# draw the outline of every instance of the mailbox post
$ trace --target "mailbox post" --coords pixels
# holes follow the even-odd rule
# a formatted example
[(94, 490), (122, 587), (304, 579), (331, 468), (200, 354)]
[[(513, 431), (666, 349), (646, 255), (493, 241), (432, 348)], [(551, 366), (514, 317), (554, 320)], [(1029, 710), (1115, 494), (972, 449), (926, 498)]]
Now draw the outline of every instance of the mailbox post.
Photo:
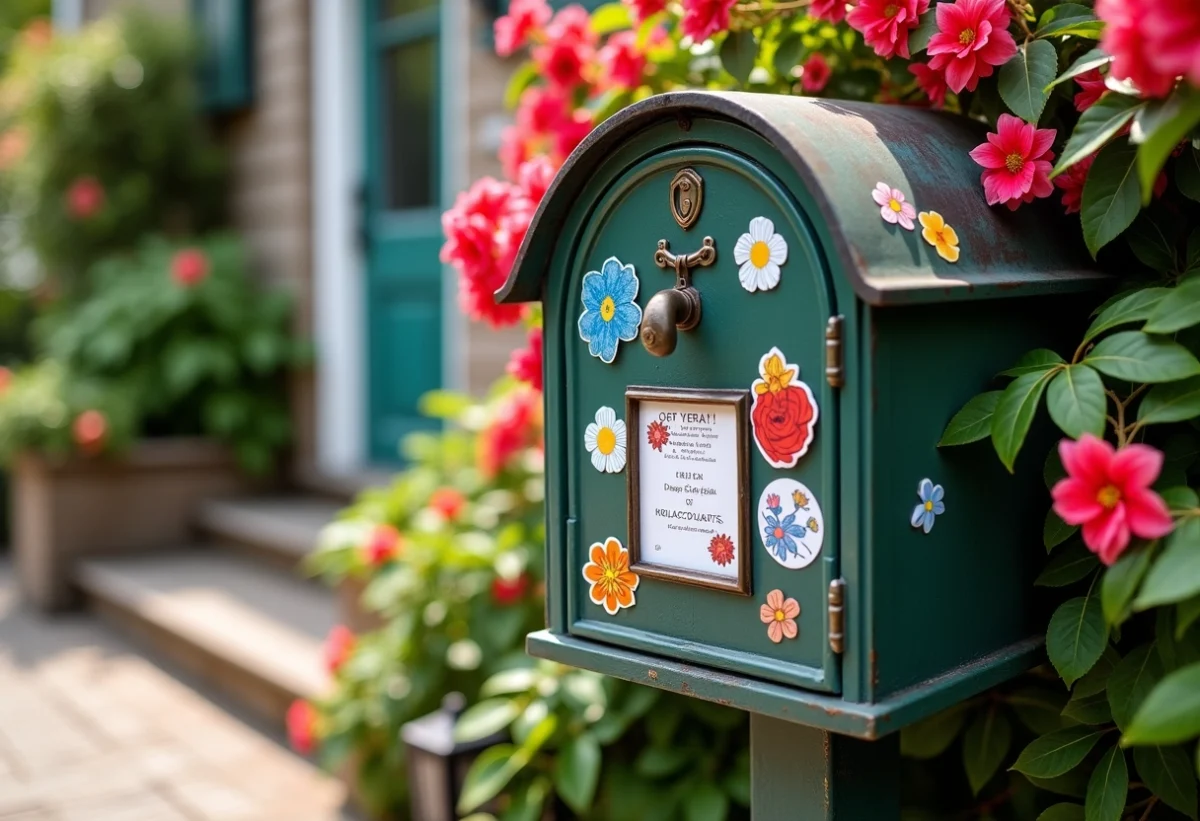
[(1023, 465), (1028, 481), (1014, 481), (991, 459), (969, 449), (940, 452), (936, 444), (949, 417), (1023, 350), (1054, 344), (1087, 314), (1079, 296), (1104, 285), (1103, 275), (1063, 242), (1055, 209), (996, 210), (986, 206), (969, 150), (984, 140), (980, 128), (960, 118), (906, 108), (763, 95), (686, 92), (650, 98), (609, 119), (569, 158), (538, 210), (501, 300), (544, 304), (547, 486), (547, 629), (527, 638), (530, 654), (750, 711), (754, 818), (890, 821), (899, 817), (898, 729), (1027, 670), (1040, 660), (1042, 621), (1031, 597), (1045, 509), (1034, 465)]

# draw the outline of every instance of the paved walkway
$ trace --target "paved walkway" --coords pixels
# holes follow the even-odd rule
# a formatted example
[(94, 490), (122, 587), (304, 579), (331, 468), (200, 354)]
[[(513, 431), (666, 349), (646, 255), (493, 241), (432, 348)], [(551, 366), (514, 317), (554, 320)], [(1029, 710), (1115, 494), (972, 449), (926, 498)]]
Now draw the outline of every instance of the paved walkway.
[(10, 568), (0, 560), (0, 821), (331, 821), (354, 818), (340, 810), (344, 795), (341, 785), (286, 749), (279, 739), (236, 717), (117, 638), (93, 617), (81, 614), (45, 620), (21, 609), (15, 601)]

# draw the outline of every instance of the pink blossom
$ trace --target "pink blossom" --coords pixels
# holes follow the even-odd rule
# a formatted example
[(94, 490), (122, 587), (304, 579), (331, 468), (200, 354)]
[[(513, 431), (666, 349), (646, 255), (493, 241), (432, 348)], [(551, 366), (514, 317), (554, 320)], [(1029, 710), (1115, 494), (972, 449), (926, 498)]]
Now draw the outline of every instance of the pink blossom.
[(631, 89), (641, 86), (646, 67), (646, 56), (637, 46), (637, 33), (632, 31), (623, 31), (612, 35), (599, 51), (598, 58), (601, 67), (603, 82), (610, 87)]
[(595, 58), (596, 34), (592, 31), (588, 12), (578, 5), (571, 5), (560, 10), (546, 27), (546, 42), (533, 50), (533, 58), (539, 69), (541, 76), (558, 88), (568, 90), (588, 81), (588, 73)]
[(94, 409), (88, 409), (79, 414), (74, 421), (72, 427), (73, 440), (86, 455), (94, 455), (100, 452), (105, 446), (108, 433), (108, 423), (104, 414)]
[(684, 13), (680, 25), (682, 33), (697, 43), (703, 43), (715, 34), (729, 29), (731, 10), (738, 0), (683, 0)]
[(926, 64), (915, 62), (909, 65), (909, 71), (916, 79), (918, 85), (934, 106), (939, 108), (944, 105), (948, 89), (945, 76), (943, 72), (932, 68)]
[(832, 70), (826, 58), (818, 52), (813, 52), (802, 66), (803, 70), (801, 76), (801, 87), (807, 92), (817, 94), (827, 86), (832, 74)]
[(861, 0), (848, 14), (846, 19), (851, 27), (863, 34), (864, 41), (873, 48), (879, 56), (889, 59), (898, 55), (906, 59), (910, 57), (908, 42), (909, 32), (918, 26), (920, 16), (928, 10), (930, 0)]
[(1106, 79), (1099, 69), (1092, 69), (1075, 77), (1075, 81), (1082, 89), (1074, 97), (1074, 106), (1079, 112), (1083, 112), (1095, 104), (1106, 91)]
[(576, 110), (571, 116), (560, 125), (554, 137), (553, 156), (560, 162), (564, 161), (588, 135), (594, 127), (593, 112), (582, 108)]
[(1184, 76), (1194, 85), (1200, 85), (1200, 4), (1193, 0), (1097, 0), (1095, 12), (1106, 24), (1100, 47), (1114, 57), (1110, 71), (1116, 79), (1129, 80), (1145, 95), (1156, 97), (1166, 96), (1174, 87), (1179, 76)]
[(811, 17), (834, 24), (839, 23), (847, 17), (847, 0), (813, 0), (808, 8), (808, 13)]
[(545, 0), (512, 0), (507, 14), (497, 19), (494, 24), (495, 51), (501, 57), (509, 56), (526, 44), (532, 33), (544, 27), (551, 20), (552, 12)]
[(916, 210), (913, 204), (906, 201), (904, 193), (880, 181), (872, 192), (872, 198), (880, 206), (880, 214), (883, 220), (890, 224), (898, 224), (903, 228), (910, 231), (914, 230), (914, 219), (916, 215)]
[(331, 675), (336, 675), (352, 654), (357, 643), (356, 635), (344, 625), (335, 625), (328, 634), (323, 649), (323, 653), (326, 669)]
[(543, 156), (532, 159), (523, 164), (518, 171), (517, 178), (518, 184), (527, 199), (534, 205), (539, 204), (553, 181), (557, 170), (555, 165), (548, 157)]
[(307, 755), (315, 751), (319, 737), (318, 732), (318, 726), (319, 718), (316, 710), (310, 703), (304, 700), (296, 699), (289, 707), (286, 714), (286, 724), (289, 740), (294, 750), (302, 755)]
[(77, 219), (87, 219), (93, 216), (103, 207), (105, 200), (105, 191), (99, 181), (93, 176), (82, 176), (73, 181), (66, 192), (66, 204), (69, 215)]
[(999, 119), (997, 132), (987, 134), (987, 141), (971, 151), (970, 156), (984, 168), (981, 179), (989, 206), (1004, 203), (1012, 210), (1037, 198), (1049, 197), (1055, 189), (1049, 178), (1054, 156), (1050, 149), (1057, 132), (1053, 129), (1038, 129), (1010, 114), (1002, 114)]
[(631, 15), (635, 23), (640, 25), (643, 21), (664, 10), (666, 6), (666, 0), (620, 0), (631, 11)]
[(1059, 453), (1068, 476), (1057, 483), (1052, 490), (1055, 512), (1068, 525), (1082, 525), (1083, 542), (1107, 565), (1111, 566), (1126, 549), (1132, 536), (1148, 539), (1161, 538), (1173, 530), (1173, 523), (1164, 500), (1150, 488), (1160, 473), (1164, 457), (1160, 451), (1147, 445), (1131, 444), (1117, 450), (1110, 444), (1090, 434), (1084, 434), (1077, 443), (1064, 439), (1059, 446)]
[(506, 371), (517, 380), (527, 383), (537, 391), (541, 392), (543, 388), (543, 332), (541, 327), (535, 327), (530, 329), (528, 336), (528, 348), (513, 350)]
[(927, 51), (930, 56), (930, 67), (944, 72), (949, 88), (957, 93), (965, 89), (972, 91), (976, 89), (979, 79), (991, 76), (997, 66), (1002, 65), (1017, 53), (1017, 45), (1008, 30), (1011, 17), (1004, 0), (958, 0), (952, 3), (944, 2), (937, 4), (936, 15), (939, 31), (930, 40)]
[(201, 282), (207, 276), (209, 269), (209, 260), (202, 250), (195, 248), (186, 248), (176, 253), (171, 262), (171, 274), (174, 281), (184, 287), (191, 287)]
[(1056, 177), (1053, 181), (1054, 185), (1063, 191), (1062, 202), (1066, 214), (1078, 213), (1081, 209), (1082, 194), (1088, 173), (1096, 156), (1092, 155), (1080, 161)]

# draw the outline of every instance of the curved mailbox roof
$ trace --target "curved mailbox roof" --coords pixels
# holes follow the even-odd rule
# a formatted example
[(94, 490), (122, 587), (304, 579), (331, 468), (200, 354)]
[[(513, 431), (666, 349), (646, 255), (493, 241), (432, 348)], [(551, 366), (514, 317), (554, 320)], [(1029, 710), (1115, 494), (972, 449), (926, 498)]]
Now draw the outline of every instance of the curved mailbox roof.
[[(1063, 217), (1057, 197), (1025, 206), (1015, 212), (987, 205), (980, 183), (980, 169), (967, 153), (985, 139), (985, 128), (963, 117), (915, 108), (763, 94), (689, 91), (657, 95), (632, 106), (604, 122), (570, 155), (538, 209), (509, 278), (497, 296), (504, 301), (533, 301), (540, 298), (542, 277), (571, 205), (599, 166), (617, 146), (649, 127), (681, 118), (711, 118), (739, 123), (769, 142), (810, 190), (820, 215), (829, 227), (826, 251), (835, 267), (842, 269), (860, 298), (871, 304), (935, 302), (1071, 291), (1094, 287), (1104, 276), (1085, 254), (1077, 222)], [(900, 241), (882, 220), (870, 192), (881, 180), (903, 191), (919, 210), (937, 210), (959, 234), (962, 253), (958, 264), (943, 263), (915, 231)]]

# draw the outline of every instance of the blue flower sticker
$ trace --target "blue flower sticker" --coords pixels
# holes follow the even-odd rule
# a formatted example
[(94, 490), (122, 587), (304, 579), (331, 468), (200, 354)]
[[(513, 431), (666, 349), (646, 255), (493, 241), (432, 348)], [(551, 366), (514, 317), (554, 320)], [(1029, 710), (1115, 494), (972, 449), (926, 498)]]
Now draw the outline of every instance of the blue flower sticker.
[[(818, 503), (806, 486), (790, 478), (772, 481), (760, 496), (758, 520), (763, 545), (774, 560), (788, 569), (800, 569), (812, 563), (820, 553), (824, 537), (824, 520)], [(790, 510), (785, 516), (784, 509)]]
[(927, 534), (932, 530), (937, 516), (945, 512), (944, 497), (944, 490), (941, 485), (935, 485), (926, 477), (919, 482), (918, 493), (921, 502), (914, 507), (911, 518), (912, 527), (922, 529)]
[(798, 510), (781, 517), (782, 507), (776, 495), (768, 498), (776, 504), (768, 506), (765, 516), (764, 539), (767, 548), (773, 552), (779, 559), (785, 561), (798, 554), (797, 541), (807, 535), (804, 526), (796, 523)]
[(579, 335), (589, 345), (589, 353), (609, 365), (615, 360), (619, 341), (631, 341), (637, 337), (643, 310), (635, 303), (640, 283), (632, 265), (623, 265), (616, 257), (610, 257), (603, 263), (602, 270), (586, 273), (582, 281), (582, 302), (585, 308), (578, 321)]

